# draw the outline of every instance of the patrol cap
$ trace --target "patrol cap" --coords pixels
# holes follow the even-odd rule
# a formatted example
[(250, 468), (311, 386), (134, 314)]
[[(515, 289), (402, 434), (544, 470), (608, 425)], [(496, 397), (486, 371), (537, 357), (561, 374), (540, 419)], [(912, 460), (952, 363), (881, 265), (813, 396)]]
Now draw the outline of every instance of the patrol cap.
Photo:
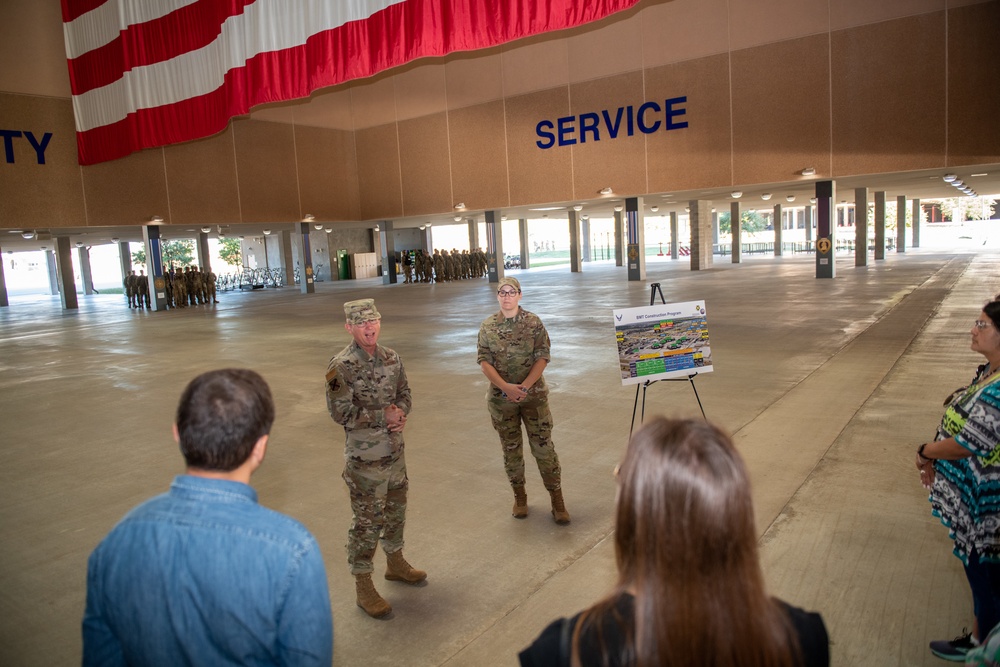
[(511, 286), (519, 292), (521, 292), (521, 288), (519, 282), (516, 278), (510, 277), (506, 277), (499, 281), (497, 289), (498, 290), (505, 286)]
[(344, 302), (344, 310), (348, 322), (352, 324), (361, 324), (368, 321), (376, 320), (380, 320), (381, 317), (375, 306), (373, 299), (362, 299)]

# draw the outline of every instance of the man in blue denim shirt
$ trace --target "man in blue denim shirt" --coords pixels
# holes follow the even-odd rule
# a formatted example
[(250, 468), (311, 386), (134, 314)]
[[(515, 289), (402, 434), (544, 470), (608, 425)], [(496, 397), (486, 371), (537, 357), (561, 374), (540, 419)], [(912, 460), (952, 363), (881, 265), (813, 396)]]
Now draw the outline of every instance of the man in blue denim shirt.
[(93, 551), (88, 564), (86, 613), (83, 621), (84, 665), (331, 665), (333, 630), (326, 573), (319, 548), (311, 533), (296, 520), (258, 505), (256, 492), (249, 486), (250, 476), (263, 460), (275, 408), (267, 383), (254, 371), (230, 369), (208, 372), (192, 380), (181, 397), (173, 432), (187, 462), (187, 474), (176, 477), (169, 492), (134, 508)]

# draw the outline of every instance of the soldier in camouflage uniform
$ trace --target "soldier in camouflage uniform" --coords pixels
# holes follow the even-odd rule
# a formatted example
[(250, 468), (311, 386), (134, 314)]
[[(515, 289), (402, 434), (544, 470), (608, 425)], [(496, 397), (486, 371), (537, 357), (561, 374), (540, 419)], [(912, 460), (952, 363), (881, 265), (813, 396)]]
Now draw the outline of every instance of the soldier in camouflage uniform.
[(551, 436), (553, 421), (548, 405), (548, 391), (542, 374), (550, 358), (550, 342), (546, 329), (538, 317), (520, 307), (521, 291), (519, 283), (514, 277), (500, 280), (497, 293), (501, 311), (485, 319), (479, 331), (477, 359), (483, 372), (491, 383), (487, 393), (487, 404), (493, 426), (500, 436), (506, 473), (514, 492), (515, 500), (512, 513), (515, 518), (524, 518), (528, 515), (523, 454), (522, 421), (528, 436), (530, 449), (551, 499), (552, 514), (557, 524), (566, 524), (571, 522), (561, 492), (561, 469)]
[(133, 269), (124, 280), (124, 286), (129, 308), (135, 307), (136, 303), (137, 288), (136, 283), (136, 277)]
[(185, 274), (183, 269), (177, 269), (173, 275), (174, 300), (176, 308), (187, 308), (187, 286)]
[(330, 360), (326, 377), (326, 396), (328, 409), (334, 421), (344, 426), (346, 437), (344, 479), (350, 492), (353, 520), (348, 536), (348, 559), (352, 573), (356, 579), (357, 603), (370, 616), (378, 618), (391, 612), (391, 607), (377, 592), (371, 579), (372, 563), (380, 537), (387, 556), (386, 579), (415, 584), (426, 579), (426, 572), (412, 568), (402, 554), (408, 482), (404, 456), (403, 432), (411, 405), (411, 395), (405, 371), (398, 355), (392, 350), (377, 344), (380, 332), (380, 316), (371, 298), (345, 302), (346, 329), (355, 340)]
[(143, 270), (140, 270), (140, 275), (135, 277), (135, 284), (137, 304), (137, 308), (141, 309), (144, 304), (146, 309), (150, 309), (149, 284), (148, 279)]
[(445, 272), (445, 261), (438, 249), (435, 248), (433, 258), (434, 278), (434, 282), (442, 282), (446, 279)]

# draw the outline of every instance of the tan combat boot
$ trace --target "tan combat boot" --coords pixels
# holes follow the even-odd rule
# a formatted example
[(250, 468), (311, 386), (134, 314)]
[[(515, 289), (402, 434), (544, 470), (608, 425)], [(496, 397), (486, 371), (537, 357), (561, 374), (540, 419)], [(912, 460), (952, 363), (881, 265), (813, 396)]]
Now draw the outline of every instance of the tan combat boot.
[(370, 573), (356, 574), (357, 605), (363, 609), (368, 615), (374, 618), (380, 618), (390, 613), (392, 609), (389, 603), (378, 593), (373, 584)]
[(570, 516), (566, 510), (562, 494), (561, 489), (549, 490), (551, 498), (552, 506), (551, 512), (557, 524), (566, 524), (570, 523)]
[(387, 567), (385, 575), (385, 579), (395, 581), (402, 581), (409, 584), (416, 584), (426, 579), (428, 573), (414, 568), (404, 559), (401, 549), (392, 553), (387, 553)]
[(522, 519), (528, 516), (527, 496), (524, 485), (515, 485), (513, 488), (515, 498), (515, 502), (513, 507), (512, 514), (515, 518)]

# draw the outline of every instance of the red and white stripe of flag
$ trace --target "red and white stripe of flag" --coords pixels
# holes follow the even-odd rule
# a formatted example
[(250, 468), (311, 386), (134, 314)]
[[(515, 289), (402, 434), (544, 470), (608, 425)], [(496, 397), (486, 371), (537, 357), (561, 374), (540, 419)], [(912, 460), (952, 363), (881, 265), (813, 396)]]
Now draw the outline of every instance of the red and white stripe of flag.
[(231, 117), (247, 113), (255, 105), (304, 97), (317, 89), (372, 75), (419, 58), (490, 47), (528, 36), (588, 23), (633, 6), (638, 0), (339, 0), (62, 0), (65, 42), (74, 104), (80, 164), (91, 164), (120, 158), (134, 151), (202, 138), (223, 130)]

